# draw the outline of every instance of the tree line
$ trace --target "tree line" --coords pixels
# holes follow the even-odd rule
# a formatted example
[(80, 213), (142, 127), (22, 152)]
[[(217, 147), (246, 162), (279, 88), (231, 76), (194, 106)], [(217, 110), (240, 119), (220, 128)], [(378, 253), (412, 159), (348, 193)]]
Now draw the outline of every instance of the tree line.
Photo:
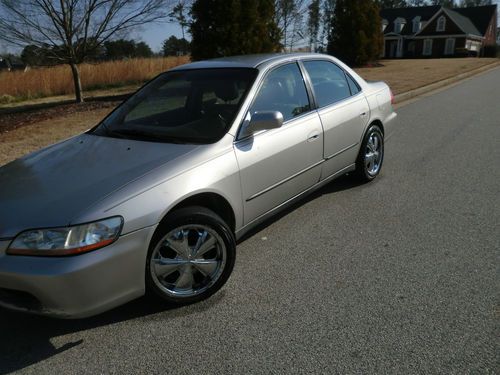
[[(128, 57), (149, 57), (153, 53), (146, 43), (123, 39), (133, 30), (160, 20), (179, 23), (183, 38), (172, 36), (163, 43), (163, 55), (191, 54), (193, 60), (240, 54), (292, 51), (299, 48), (333, 54), (350, 64), (361, 65), (378, 58), (382, 49), (383, 38), (379, 13), (381, 7), (392, 7), (426, 5), (455, 5), (454, 0), (56, 0), (0, 0), (0, 40), (23, 48), (23, 61), (33, 65), (56, 64), (67, 64), (72, 72), (75, 88), (76, 102), (82, 102), (83, 98), (78, 64), (88, 60), (113, 59)], [(492, 1), (476, 0), (460, 0), (462, 6), (481, 5)], [(191, 41), (187, 41), (187, 34), (191, 35)]]

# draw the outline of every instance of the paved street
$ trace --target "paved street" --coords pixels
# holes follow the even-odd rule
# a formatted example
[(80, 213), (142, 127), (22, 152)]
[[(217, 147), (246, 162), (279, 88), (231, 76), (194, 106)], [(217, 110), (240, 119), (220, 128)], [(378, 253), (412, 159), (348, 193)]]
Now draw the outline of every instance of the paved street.
[(500, 372), (498, 337), (500, 315), (498, 270), (500, 233), (500, 68), (399, 108), (399, 129), (388, 142), (382, 175), (374, 183), (360, 186), (345, 178), (331, 184), (258, 230), (239, 244), (237, 262), (233, 275), (224, 289), (209, 300), (195, 305), (172, 309), (144, 298), (95, 318), (79, 321), (61, 321), (0, 311), (0, 374), (18, 370), (23, 373), (171, 373), (175, 374), (294, 373), (400, 373), (472, 373), (491, 374)]

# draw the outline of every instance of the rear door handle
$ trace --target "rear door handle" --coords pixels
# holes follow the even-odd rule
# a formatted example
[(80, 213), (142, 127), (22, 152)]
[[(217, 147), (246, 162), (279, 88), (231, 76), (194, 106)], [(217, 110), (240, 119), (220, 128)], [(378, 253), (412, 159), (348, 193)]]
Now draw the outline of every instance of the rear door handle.
[(365, 117), (367, 114), (367, 112), (364, 112), (360, 114), (360, 117)]

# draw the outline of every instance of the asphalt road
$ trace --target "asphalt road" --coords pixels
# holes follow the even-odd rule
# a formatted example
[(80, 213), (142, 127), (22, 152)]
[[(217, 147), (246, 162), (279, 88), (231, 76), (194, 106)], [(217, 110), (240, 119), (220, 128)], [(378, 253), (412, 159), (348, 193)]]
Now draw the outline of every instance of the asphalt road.
[(233, 275), (225, 288), (209, 300), (195, 305), (174, 309), (145, 299), (141, 299), (98, 317), (79, 321), (61, 321), (0, 311), (0, 374), (18, 370), (23, 373), (171, 373), (175, 374), (294, 373), (400, 373), (500, 373), (498, 337), (499, 325), (500, 166), (500, 68), (398, 109), (400, 129), (388, 141), (382, 175), (373, 183), (359, 186), (344, 178), (330, 185), (260, 229), (240, 244), (237, 262)]

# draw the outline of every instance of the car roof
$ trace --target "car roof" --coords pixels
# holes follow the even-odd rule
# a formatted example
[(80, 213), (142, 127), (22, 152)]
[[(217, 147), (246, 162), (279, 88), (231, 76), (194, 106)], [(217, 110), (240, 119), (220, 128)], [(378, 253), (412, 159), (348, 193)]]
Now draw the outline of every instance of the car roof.
[(177, 67), (171, 70), (201, 69), (214, 68), (262, 68), (277, 63), (301, 59), (314, 58), (331, 58), (331, 56), (314, 53), (276, 53), (272, 54), (262, 54), (246, 55), (225, 57), (194, 62)]

